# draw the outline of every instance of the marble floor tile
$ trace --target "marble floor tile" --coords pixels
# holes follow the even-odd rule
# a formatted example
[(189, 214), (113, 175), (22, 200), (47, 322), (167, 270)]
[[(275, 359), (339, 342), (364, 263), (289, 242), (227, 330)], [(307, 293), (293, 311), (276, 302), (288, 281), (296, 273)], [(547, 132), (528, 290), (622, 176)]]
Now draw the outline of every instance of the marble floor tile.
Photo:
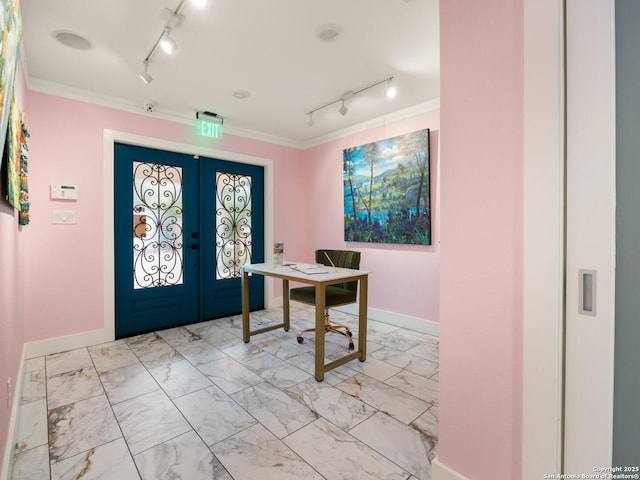
[(93, 363), (88, 351), (86, 348), (82, 348), (65, 352), (49, 355), (45, 357), (46, 373), (47, 377), (49, 377), (70, 371), (86, 367), (93, 367)]
[(204, 365), (197, 368), (226, 393), (230, 394), (251, 386), (261, 383), (263, 379), (238, 362), (230, 358), (226, 357)]
[(316, 419), (319, 416), (307, 407), (268, 382), (264, 382), (230, 395), (241, 407), (247, 411), (263, 425), (279, 438), (282, 438)]
[(430, 361), (437, 363), (439, 362), (439, 349), (437, 345), (435, 346), (431, 343), (426, 343), (417, 345), (406, 352), (411, 354)]
[(202, 441), (195, 432), (191, 431), (151, 448), (135, 456), (135, 460), (143, 480), (169, 479), (174, 480), (233, 480), (215, 456)]
[(48, 445), (46, 443), (37, 447), (27, 450), (15, 455), (11, 476), (11, 480), (49, 480), (50, 476), (49, 451)]
[(385, 347), (403, 351), (408, 351), (429, 341), (429, 345), (432, 345), (429, 339), (434, 338), (423, 333), (401, 328), (398, 329), (381, 336), (376, 334), (375, 338), (371, 338), (371, 340)]
[(408, 424), (427, 410), (432, 404), (384, 383), (362, 374), (359, 374), (339, 384), (335, 387), (381, 411), (385, 412), (406, 424)]
[(297, 355), (288, 357), (286, 360), (288, 364), (292, 365), (301, 370), (314, 377), (315, 371), (315, 355), (313, 350), (305, 349), (307, 350), (301, 350), (302, 354), (299, 351)]
[(334, 386), (358, 374), (358, 372), (352, 369), (348, 366), (352, 363), (350, 361), (347, 365), (343, 365), (324, 373), (325, 374), (323, 382), (330, 385)]
[(312, 376), (283, 360), (278, 358), (271, 354), (266, 355), (244, 362), (244, 366), (248, 368), (261, 377), (280, 388), (286, 388), (307, 380)]
[(131, 349), (135, 351), (142, 349), (151, 344), (158, 342), (162, 342), (163, 340), (158, 334), (157, 332), (150, 332), (148, 333), (142, 334), (126, 338), (124, 340), (125, 343), (130, 346)]
[(363, 443), (326, 420), (321, 418), (284, 439), (285, 443), (324, 477), (331, 480), (352, 479), (369, 479), (406, 480), (409, 473), (390, 461), (382, 455)]
[(176, 347), (182, 345), (186, 345), (194, 341), (201, 340), (200, 336), (194, 333), (183, 327), (177, 327), (173, 328), (164, 330), (157, 332), (160, 337), (164, 339), (167, 343), (175, 348)]
[[(302, 353), (298, 353), (298, 355), (292, 356), (286, 359), (287, 363), (288, 363), (305, 372), (315, 378), (315, 354), (313, 350), (307, 350)], [(338, 367), (325, 373), (324, 381), (332, 385), (335, 385), (359, 373), (351, 368), (351, 366), (359, 362), (359, 360), (354, 360), (344, 365)]]
[(420, 431), (431, 439), (434, 443), (438, 441), (438, 406), (433, 406), (423, 414), (411, 423), (412, 427)]
[(47, 410), (46, 399), (42, 399), (33, 402), (22, 404), (19, 409), (16, 441), (15, 450), (18, 453), (46, 444), (48, 440), (47, 425)]
[(363, 402), (324, 382), (318, 382), (314, 379), (312, 379), (287, 389), (286, 392), (299, 402), (305, 405), (310, 409), (340, 428), (348, 430), (374, 414), (376, 410)]
[(122, 435), (105, 394), (49, 410), (48, 417), (50, 457), (51, 463), (55, 463), (121, 437)]
[(359, 361), (349, 362), (349, 368), (381, 381), (383, 381), (397, 374), (402, 371), (402, 369), (372, 357), (368, 357), (366, 361), (362, 362)]
[(199, 336), (203, 340), (215, 346), (225, 345), (230, 341), (236, 341), (239, 337), (231, 333), (218, 325), (209, 322), (207, 325), (199, 326), (202, 324), (196, 324), (196, 326), (188, 326), (187, 329), (191, 332)]
[(96, 369), (99, 373), (134, 364), (139, 363), (139, 361), (126, 342), (122, 340), (98, 345), (88, 349)]
[(175, 346), (176, 350), (193, 365), (197, 367), (226, 357), (226, 355), (220, 350), (204, 340), (197, 340), (184, 345), (179, 345)]
[(384, 383), (403, 391), (432, 404), (438, 404), (438, 383), (435, 381), (405, 370), (384, 381)]
[(404, 352), (387, 348), (383, 348), (376, 351), (371, 352), (369, 356), (379, 360), (412, 372), (427, 378), (431, 377), (438, 372), (439, 367), (438, 363), (426, 360), (420, 357)]
[(186, 325), (182, 328), (184, 328), (196, 335), (201, 336), (200, 334), (206, 330), (212, 327), (215, 329), (219, 329), (219, 322), (225, 319), (218, 319), (216, 320), (208, 320), (200, 322)]
[(214, 445), (212, 451), (235, 480), (324, 480), (321, 476), (295, 453), (262, 425), (258, 424)]
[(182, 360), (183, 358), (172, 346), (167, 343), (157, 334), (156, 338), (134, 344), (129, 343), (129, 345), (135, 354), (144, 365), (149, 369), (165, 365), (172, 362)]
[(160, 389), (160, 387), (148, 371), (140, 362), (134, 364), (106, 371), (100, 375), (104, 389), (111, 404), (116, 404)]
[(207, 445), (212, 445), (257, 423), (256, 419), (250, 415), (217, 386), (212, 386), (205, 389), (177, 398), (174, 402), (180, 411)]
[(120, 438), (88, 450), (84, 452), (51, 465), (51, 480), (99, 479), (104, 480), (135, 480), (140, 478), (124, 439)]
[(113, 410), (117, 418), (130, 450), (134, 455), (192, 429), (175, 406), (162, 391), (157, 391), (119, 403), (113, 406)]
[(211, 381), (204, 375), (186, 360), (181, 360), (148, 370), (161, 387), (170, 398), (175, 398), (201, 389), (211, 385)]
[(45, 369), (43, 365), (43, 368), (37, 369), (27, 369), (24, 373), (24, 378), (22, 388), (21, 403), (29, 403), (38, 400), (44, 399), (46, 396), (46, 384)]
[(67, 404), (74, 403), (80, 400), (103, 394), (103, 388), (95, 368), (91, 367), (85, 367), (58, 374), (49, 377), (47, 381), (47, 388), (48, 408), (51, 409)]
[(221, 344), (220, 348), (224, 353), (238, 362), (243, 363), (249, 360), (269, 354), (253, 342), (249, 343), (244, 343), (242, 340), (235, 338), (233, 343), (223, 346)]
[(432, 452), (435, 445), (430, 438), (418, 431), (381, 412), (379, 412), (349, 431), (349, 433), (413, 475), (420, 480), (431, 480), (431, 468)]
[[(288, 360), (292, 358), (305, 353), (309, 353), (313, 354), (313, 343), (308, 343), (298, 344), (295, 335), (290, 332), (285, 335), (279, 336), (272, 335), (261, 338), (256, 338), (255, 343), (264, 350), (283, 360)], [(253, 339), (250, 343), (254, 343)]]
[(235, 316), (227, 317), (219, 319), (213, 321), (215, 325), (219, 327), (226, 332), (231, 334), (239, 338), (242, 338), (242, 315), (237, 315)]

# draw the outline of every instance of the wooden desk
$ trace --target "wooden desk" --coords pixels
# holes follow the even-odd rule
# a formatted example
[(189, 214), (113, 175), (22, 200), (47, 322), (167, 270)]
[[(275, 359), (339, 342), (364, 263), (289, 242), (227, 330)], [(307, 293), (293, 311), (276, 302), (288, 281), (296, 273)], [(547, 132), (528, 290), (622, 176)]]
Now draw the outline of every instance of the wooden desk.
[[(314, 285), (316, 290), (315, 332), (316, 336), (315, 347), (315, 379), (322, 382), (325, 372), (357, 358), (361, 361), (366, 361), (367, 304), (368, 298), (368, 272), (360, 270), (324, 266), (304, 264), (260, 264), (250, 264), (242, 266), (242, 306), (243, 340), (247, 344), (250, 340), (250, 336), (283, 327), (286, 332), (290, 330), (289, 281), (294, 281), (307, 284)], [(324, 360), (324, 351), (325, 323), (324, 319), (325, 303), (325, 292), (328, 285), (341, 283), (349, 281), (359, 281), (360, 285), (359, 294), (359, 305), (358, 346), (357, 350), (325, 365)], [(250, 326), (250, 316), (248, 282), (249, 274), (257, 274), (282, 279), (283, 289), (283, 323), (251, 331)], [(308, 269), (315, 266), (314, 270)]]

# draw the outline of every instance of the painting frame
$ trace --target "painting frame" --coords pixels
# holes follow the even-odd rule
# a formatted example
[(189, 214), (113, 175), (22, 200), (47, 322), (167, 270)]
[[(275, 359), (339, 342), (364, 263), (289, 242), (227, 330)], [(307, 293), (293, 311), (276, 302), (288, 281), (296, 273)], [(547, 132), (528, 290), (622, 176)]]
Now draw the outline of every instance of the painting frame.
[[(0, 0), (0, 28), (2, 36), (0, 42), (0, 145), (4, 146), (7, 138), (7, 134), (11, 104), (13, 97), (14, 83), (20, 44), (22, 35), (22, 22), (20, 10), (20, 0)], [(0, 157), (0, 166), (4, 160)]]
[(343, 149), (344, 235), (345, 242), (354, 242), (431, 245), (430, 129), (426, 128), (405, 134), (349, 148)]

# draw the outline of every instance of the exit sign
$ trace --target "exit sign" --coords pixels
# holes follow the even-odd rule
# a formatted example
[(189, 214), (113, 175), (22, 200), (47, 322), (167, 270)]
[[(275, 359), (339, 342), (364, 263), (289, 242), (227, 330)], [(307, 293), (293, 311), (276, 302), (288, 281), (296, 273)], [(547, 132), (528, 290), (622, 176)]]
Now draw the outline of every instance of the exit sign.
[(222, 137), (222, 123), (207, 120), (203, 119), (198, 119), (198, 132), (200, 136), (218, 139)]

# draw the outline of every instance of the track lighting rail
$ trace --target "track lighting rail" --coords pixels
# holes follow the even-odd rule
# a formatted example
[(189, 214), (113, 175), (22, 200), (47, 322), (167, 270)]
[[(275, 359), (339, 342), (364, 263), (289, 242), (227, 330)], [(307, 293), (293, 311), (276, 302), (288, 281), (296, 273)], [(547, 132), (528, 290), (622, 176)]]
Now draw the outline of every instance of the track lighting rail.
[(356, 90), (350, 91), (335, 99), (305, 113), (310, 117), (308, 123), (311, 127), (314, 123), (313, 118), (313, 114), (318, 111), (340, 102), (343, 104), (338, 112), (345, 116), (348, 111), (347, 107), (344, 105), (346, 100), (360, 93), (375, 87), (386, 82), (388, 85), (386, 92), (388, 97), (391, 98), (395, 95), (395, 90), (391, 93), (392, 86), (391, 83), (394, 79), (394, 75)]

